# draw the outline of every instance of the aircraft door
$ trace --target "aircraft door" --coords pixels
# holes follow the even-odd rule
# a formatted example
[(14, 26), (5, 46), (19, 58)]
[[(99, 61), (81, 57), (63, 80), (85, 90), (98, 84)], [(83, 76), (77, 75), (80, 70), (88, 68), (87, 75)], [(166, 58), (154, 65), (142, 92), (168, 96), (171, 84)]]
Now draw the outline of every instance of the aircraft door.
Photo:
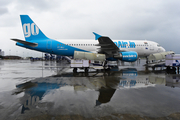
[(52, 48), (52, 41), (50, 40), (48, 40), (46, 45), (46, 49), (49, 50), (53, 49)]
[(154, 45), (152, 44), (150, 44), (150, 51), (154, 51)]

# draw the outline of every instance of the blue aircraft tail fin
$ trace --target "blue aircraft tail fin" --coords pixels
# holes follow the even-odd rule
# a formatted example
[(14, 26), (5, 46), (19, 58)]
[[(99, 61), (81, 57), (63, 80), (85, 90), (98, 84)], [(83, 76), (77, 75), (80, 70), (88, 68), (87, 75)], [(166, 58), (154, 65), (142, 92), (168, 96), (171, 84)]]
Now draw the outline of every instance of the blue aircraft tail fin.
[(95, 36), (95, 40), (98, 40), (98, 38), (102, 37), (102, 36), (94, 32), (93, 33)]
[(25, 39), (26, 41), (39, 40), (48, 39), (48, 36), (47, 38), (39, 28), (32, 20), (28, 15), (20, 15), (22, 26), (24, 34)]

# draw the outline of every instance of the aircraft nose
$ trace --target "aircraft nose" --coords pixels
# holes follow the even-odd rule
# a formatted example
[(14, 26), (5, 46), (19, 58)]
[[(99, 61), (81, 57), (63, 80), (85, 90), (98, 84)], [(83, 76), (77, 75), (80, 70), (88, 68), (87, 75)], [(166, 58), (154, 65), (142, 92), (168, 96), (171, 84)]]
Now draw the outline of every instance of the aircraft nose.
[(162, 46), (162, 52), (165, 52), (166, 51)]

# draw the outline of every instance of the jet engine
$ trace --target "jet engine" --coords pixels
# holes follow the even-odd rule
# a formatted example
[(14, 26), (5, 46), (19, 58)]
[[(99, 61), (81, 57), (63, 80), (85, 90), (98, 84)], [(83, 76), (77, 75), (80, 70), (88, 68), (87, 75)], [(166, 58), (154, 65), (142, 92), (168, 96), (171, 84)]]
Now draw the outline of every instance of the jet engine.
[(138, 56), (137, 52), (132, 51), (128, 51), (126, 52), (120, 52), (120, 54), (119, 55), (115, 55), (114, 58), (118, 59), (125, 62), (133, 62), (137, 60)]

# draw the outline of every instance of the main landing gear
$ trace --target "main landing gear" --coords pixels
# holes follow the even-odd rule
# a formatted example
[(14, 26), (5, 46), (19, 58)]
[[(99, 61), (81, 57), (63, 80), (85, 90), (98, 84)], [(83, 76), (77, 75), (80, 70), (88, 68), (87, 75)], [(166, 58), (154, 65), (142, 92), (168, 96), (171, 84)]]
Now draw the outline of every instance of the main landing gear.
[(150, 63), (149, 62), (147, 55), (146, 58), (146, 64)]

